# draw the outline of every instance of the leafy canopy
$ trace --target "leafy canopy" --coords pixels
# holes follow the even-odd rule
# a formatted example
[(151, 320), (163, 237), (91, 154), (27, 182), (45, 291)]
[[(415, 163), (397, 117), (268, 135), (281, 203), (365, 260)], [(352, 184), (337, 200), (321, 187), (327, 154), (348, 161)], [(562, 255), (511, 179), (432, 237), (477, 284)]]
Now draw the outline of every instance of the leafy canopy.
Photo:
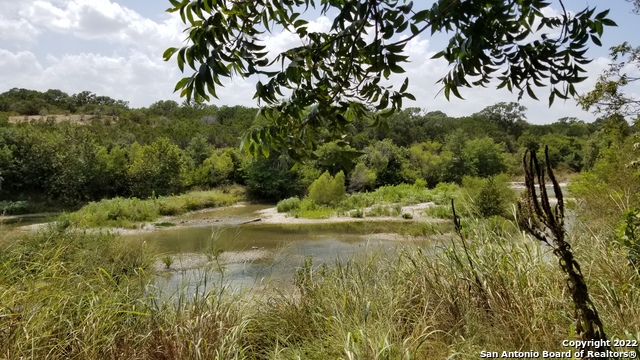
[[(188, 101), (215, 98), (222, 79), (237, 76), (243, 79), (258, 74), (254, 97), (264, 106), (260, 113), (269, 120), (269, 125), (246, 134), (242, 144), (254, 153), (269, 154), (270, 150), (286, 149), (293, 158), (305, 158), (322, 141), (341, 139), (347, 126), (353, 119), (367, 117), (373, 112), (376, 122), (401, 108), (403, 99), (416, 99), (408, 91), (408, 77), (399, 88), (387, 85), (390, 76), (404, 72), (403, 66), (410, 60), (405, 51), (406, 44), (421, 34), (447, 33), (451, 35), (448, 45), (433, 57), (448, 60), (451, 69), (440, 81), (445, 97), (461, 97), (459, 88), (488, 85), (492, 79), (497, 79), (499, 87), (537, 98), (531, 87), (550, 86), (549, 104), (557, 97), (565, 99), (576, 94), (574, 84), (586, 79), (582, 66), (590, 61), (585, 55), (589, 43), (599, 45), (604, 26), (615, 26), (614, 22), (607, 18), (608, 11), (596, 13), (594, 8), (587, 8), (574, 14), (567, 12), (562, 1), (558, 1), (563, 10), (559, 16), (550, 16), (543, 13), (552, 3), (540, 0), (495, 0), (479, 1), (439, 0), (429, 6), (426, 1), (373, 0), (344, 1), (334, 0), (171, 0), (170, 12), (178, 12), (186, 25), (187, 45), (181, 48), (168, 48), (164, 54), (165, 61), (175, 56), (179, 68), (193, 73), (181, 79), (175, 86)], [(299, 37), (300, 45), (275, 54), (267, 50), (263, 35), (283, 29)], [(310, 8), (334, 19), (328, 32), (311, 31), (304, 17)]]

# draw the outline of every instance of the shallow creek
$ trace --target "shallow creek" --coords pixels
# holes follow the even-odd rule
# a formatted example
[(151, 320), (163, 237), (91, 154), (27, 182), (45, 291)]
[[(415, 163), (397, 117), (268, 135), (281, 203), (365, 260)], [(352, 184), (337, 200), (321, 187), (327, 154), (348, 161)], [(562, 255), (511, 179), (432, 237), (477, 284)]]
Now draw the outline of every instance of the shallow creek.
[[(169, 268), (161, 259), (154, 265), (161, 274), (155, 280), (155, 286), (162, 292), (169, 295), (202, 293), (220, 286), (236, 290), (259, 289), (268, 284), (282, 288), (292, 286), (296, 269), (301, 267), (306, 257), (312, 257), (315, 264), (326, 263), (330, 264), (374, 251), (383, 256), (394, 253), (399, 245), (428, 247), (430, 242), (423, 238), (419, 240), (395, 234), (399, 227), (408, 225), (403, 222), (357, 222), (302, 224), (268, 224), (259, 222), (244, 223), (259, 217), (258, 211), (269, 207), (262, 205), (248, 205), (241, 207), (235, 207), (199, 212), (175, 219), (178, 224), (190, 224), (186, 227), (179, 226), (155, 232), (125, 236), (131, 240), (144, 241), (161, 255), (163, 259), (170, 258), (172, 262)], [(192, 226), (197, 225), (200, 220), (203, 226)]]

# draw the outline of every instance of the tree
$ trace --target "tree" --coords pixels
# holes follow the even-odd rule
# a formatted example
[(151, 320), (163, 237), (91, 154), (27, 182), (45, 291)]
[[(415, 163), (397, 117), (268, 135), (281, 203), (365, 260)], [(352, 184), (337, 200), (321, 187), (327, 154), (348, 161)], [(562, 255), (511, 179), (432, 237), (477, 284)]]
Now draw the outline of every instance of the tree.
[(507, 168), (504, 156), (504, 146), (496, 143), (490, 137), (485, 137), (468, 141), (465, 145), (463, 158), (467, 159), (473, 168), (473, 175), (481, 177), (487, 177), (505, 172)]
[(511, 134), (518, 136), (522, 134), (522, 125), (526, 118), (525, 112), (527, 111), (526, 107), (515, 102), (508, 102), (510, 103), (502, 102), (489, 106), (474, 115), (476, 116), (485, 118), (496, 124), (503, 129), (507, 130)]
[(144, 198), (154, 195), (168, 195), (182, 191), (185, 172), (185, 165), (184, 156), (180, 148), (165, 138), (160, 138), (149, 145), (141, 146), (135, 143), (131, 146), (130, 155), (131, 163), (128, 169), (129, 176), (131, 180), (132, 194), (137, 197)]
[(346, 193), (345, 184), (345, 176), (342, 171), (338, 172), (335, 176), (331, 176), (328, 171), (326, 171), (308, 187), (308, 197), (313, 200), (316, 204), (323, 205), (334, 205), (344, 198)]
[(611, 48), (611, 54), (612, 62), (609, 67), (599, 78), (593, 90), (578, 97), (578, 102), (585, 111), (592, 110), (598, 114), (602, 114), (606, 116), (621, 115), (625, 117), (636, 118), (640, 116), (640, 99), (635, 98), (624, 92), (624, 88), (630, 84), (639, 81), (640, 77), (631, 75), (627, 72), (630, 66), (640, 70), (640, 47), (632, 47), (629, 43), (625, 43)]
[[(254, 97), (264, 106), (260, 112), (269, 120), (269, 126), (246, 133), (242, 144), (252, 152), (267, 154), (272, 148), (287, 149), (293, 158), (306, 158), (319, 142), (340, 138), (354, 119), (367, 116), (374, 109), (376, 121), (402, 108), (403, 99), (416, 99), (408, 91), (408, 77), (399, 89), (388, 86), (386, 81), (394, 74), (404, 73), (403, 65), (410, 60), (404, 49), (409, 41), (423, 34), (445, 32), (452, 34), (449, 44), (434, 56), (446, 60), (451, 65), (450, 72), (440, 79), (445, 97), (461, 96), (459, 87), (487, 86), (493, 78), (499, 81), (497, 86), (536, 98), (533, 88), (548, 85), (550, 89), (549, 102), (576, 94), (574, 84), (585, 80), (585, 71), (581, 66), (590, 61), (584, 55), (590, 42), (599, 45), (604, 26), (615, 26), (614, 22), (607, 18), (608, 11), (597, 13), (591, 7), (575, 13), (566, 11), (561, 0), (562, 13), (558, 16), (543, 15), (551, 3), (540, 0), (505, 1), (474, 1), (440, 0), (426, 8), (427, 2), (400, 2), (396, 0), (322, 1), (305, 0), (205, 1), (170, 0), (172, 7), (167, 11), (178, 12), (186, 25), (187, 45), (181, 48), (168, 48), (163, 55), (167, 61), (175, 55), (179, 69), (185, 71), (185, 64), (194, 72), (178, 81), (176, 88), (188, 101), (214, 98), (223, 78), (259, 76)], [(265, 50), (263, 34), (283, 29), (299, 37), (301, 45), (275, 55)], [(328, 32), (311, 31), (304, 17), (309, 8), (318, 9), (322, 15), (336, 15)]]

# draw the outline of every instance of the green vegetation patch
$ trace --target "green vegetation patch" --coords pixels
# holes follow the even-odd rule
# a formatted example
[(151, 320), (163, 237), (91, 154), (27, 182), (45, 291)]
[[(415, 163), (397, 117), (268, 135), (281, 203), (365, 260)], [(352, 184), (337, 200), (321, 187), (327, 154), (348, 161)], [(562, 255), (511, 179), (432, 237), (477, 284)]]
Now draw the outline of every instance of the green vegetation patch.
[(235, 186), (220, 190), (198, 191), (177, 196), (161, 197), (152, 199), (142, 200), (135, 198), (120, 198), (108, 199), (90, 203), (74, 213), (63, 215), (59, 220), (67, 220), (78, 227), (121, 227), (130, 228), (135, 227), (138, 223), (154, 221), (161, 216), (178, 215), (195, 210), (214, 207), (229, 206), (243, 199), (244, 195), (242, 188)]
[[(366, 192), (341, 195), (333, 203), (320, 205), (316, 200), (306, 197), (301, 200), (296, 197), (286, 199), (279, 202), (277, 206), (278, 212), (286, 212), (292, 216), (304, 218), (326, 218), (338, 214), (347, 214), (352, 217), (377, 216), (400, 216), (402, 212), (402, 206), (411, 205), (431, 201), (444, 204), (449, 202), (451, 197), (459, 193), (459, 186), (445, 183), (439, 184), (433, 189), (426, 188), (423, 180), (412, 185), (408, 184), (402, 184), (391, 186), (382, 186), (372, 192)], [(368, 211), (362, 210), (369, 207), (374, 207)], [(326, 179), (329, 175), (323, 175)], [(323, 183), (328, 181), (324, 178)]]
[(26, 214), (31, 212), (31, 208), (30, 204), (26, 201), (0, 201), (0, 215), (17, 215)]

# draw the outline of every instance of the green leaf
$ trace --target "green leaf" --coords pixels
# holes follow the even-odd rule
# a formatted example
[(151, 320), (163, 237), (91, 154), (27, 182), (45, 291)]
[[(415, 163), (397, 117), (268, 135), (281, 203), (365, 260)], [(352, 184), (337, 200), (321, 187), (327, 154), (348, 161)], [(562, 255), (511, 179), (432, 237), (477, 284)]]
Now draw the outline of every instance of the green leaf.
[(412, 20), (416, 23), (422, 22), (423, 21), (430, 17), (431, 11), (429, 10), (423, 10), (416, 13), (412, 16)]
[(405, 78), (405, 79), (401, 87), (399, 92), (402, 93), (403, 93), (407, 90), (409, 82), (409, 78)]
[(165, 61), (169, 60), (177, 50), (179, 49), (171, 47), (173, 48), (169, 48), (163, 53), (163, 57)]

